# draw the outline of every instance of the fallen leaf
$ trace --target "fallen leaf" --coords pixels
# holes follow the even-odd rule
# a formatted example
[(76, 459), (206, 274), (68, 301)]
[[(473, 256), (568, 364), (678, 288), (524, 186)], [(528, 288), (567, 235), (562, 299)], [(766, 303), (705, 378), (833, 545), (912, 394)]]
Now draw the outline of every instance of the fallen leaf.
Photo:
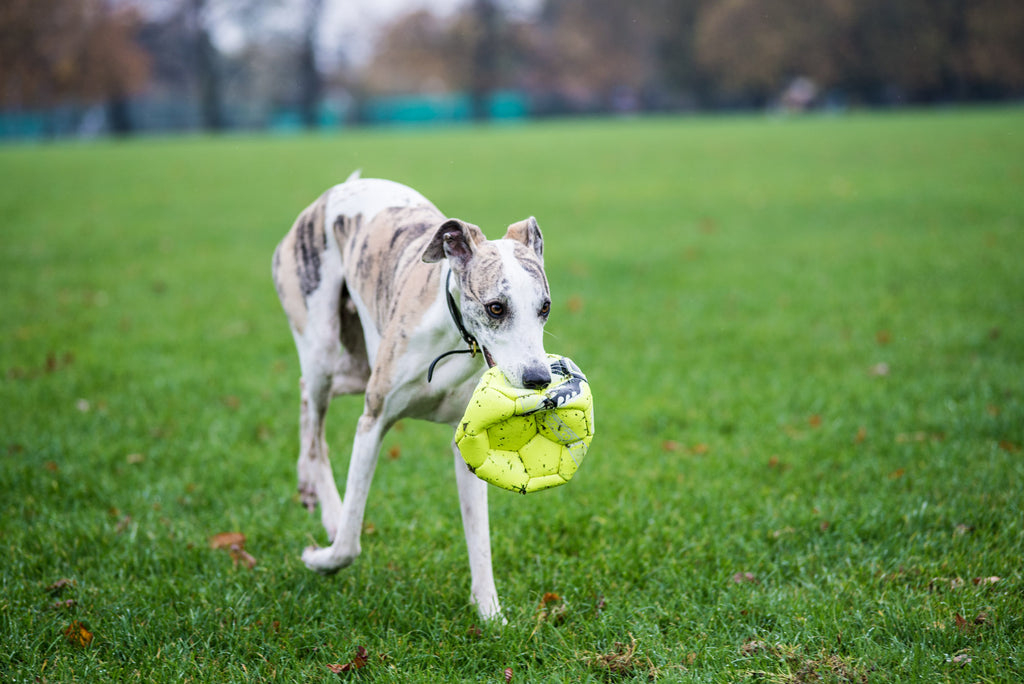
[(929, 582), (928, 589), (931, 592), (948, 589), (952, 591), (958, 590), (964, 586), (964, 580), (959, 577), (952, 578), (936, 577)]
[(229, 395), (222, 397), (222, 401), (225, 406), (231, 410), (236, 410), (240, 408), (241, 401), (240, 398), (234, 395)]
[(76, 646), (85, 647), (89, 645), (93, 639), (93, 633), (89, 631), (83, 623), (78, 620), (74, 621), (63, 630), (64, 635), (68, 642)]
[(531, 637), (539, 630), (542, 623), (547, 622), (556, 626), (562, 623), (568, 615), (568, 605), (557, 593), (551, 592), (547, 592), (543, 596), (539, 605), (538, 610), (536, 624)]
[(955, 616), (955, 621), (956, 627), (962, 631), (968, 631), (970, 628), (968, 621), (964, 618), (958, 613)]
[(752, 655), (762, 651), (767, 651), (768, 647), (765, 642), (751, 638), (748, 638), (740, 648), (740, 652), (744, 655)]
[(561, 601), (561, 597), (557, 593), (551, 592), (546, 592), (542, 597), (540, 604), (541, 608), (545, 607), (548, 603), (557, 602)]
[(691, 446), (689, 450), (691, 454), (698, 455), (705, 455), (710, 451), (710, 447), (704, 443), (698, 443), (692, 446)]
[(76, 585), (76, 581), (72, 579), (62, 578), (46, 587), (46, 591), (53, 595), (57, 595), (67, 588)]
[(973, 526), (961, 523), (956, 525), (954, 532), (954, 536), (961, 536), (973, 531), (975, 529)]
[(768, 468), (775, 468), (779, 465), (780, 461), (779, 457), (776, 455), (772, 455), (768, 461)]
[(233, 562), (233, 566), (236, 567), (240, 564), (244, 565), (248, 569), (254, 568), (257, 563), (256, 559), (242, 548), (234, 545), (229, 548), (229, 552)]
[(354, 657), (352, 661), (342, 664), (328, 664), (327, 666), (334, 674), (340, 674), (361, 669), (367, 665), (369, 657), (366, 647), (358, 646)]
[(947, 661), (956, 664), (960, 664), (961, 666), (965, 666), (972, 662), (972, 657), (967, 654), (960, 654), (953, 657)]
[(504, 680), (506, 684), (512, 681), (513, 676), (513, 672), (512, 668), (505, 668), (504, 673)]
[(668, 452), (673, 452), (677, 451), (681, 448), (681, 444), (677, 441), (673, 440), (665, 440), (662, 444), (663, 451)]
[(755, 575), (750, 572), (736, 572), (732, 577), (732, 582), (739, 584), (747, 583), (758, 584), (759, 582)]
[(1001, 581), (1001, 578), (997, 576), (990, 576), (988, 577), (976, 577), (972, 579), (973, 584), (977, 586), (982, 585), (986, 585), (995, 584)]
[(888, 478), (892, 480), (896, 480), (902, 478), (905, 473), (905, 468), (898, 468), (898, 469), (889, 473)]
[(388, 458), (391, 460), (396, 460), (400, 457), (401, 453), (401, 447), (397, 445), (391, 447), (388, 451)]
[(211, 549), (222, 549), (229, 548), (233, 546), (244, 547), (245, 541), (245, 535), (240, 532), (221, 532), (209, 538), (209, 544)]
[(814, 414), (809, 417), (808, 422), (811, 427), (816, 428), (821, 426), (822, 422), (822, 417), (818, 414)]
[(1020, 446), (1013, 442), (1005, 440), (1001, 440), (998, 444), (999, 448), (1009, 453), (1015, 453), (1020, 450)]
[(863, 443), (867, 437), (867, 431), (865, 427), (861, 426), (858, 429), (854, 439), (854, 443), (859, 444)]
[(639, 674), (638, 670), (646, 670), (648, 680), (655, 680), (659, 673), (647, 656), (638, 657), (636, 640), (630, 633), (630, 641), (629, 645), (619, 642), (614, 643), (614, 651), (606, 654), (590, 653), (585, 653), (583, 660), (591, 667), (602, 671), (608, 675), (623, 677), (629, 677)]
[(881, 329), (876, 332), (876, 343), (882, 346), (889, 344), (891, 340), (891, 334), (889, 330), (885, 329)]

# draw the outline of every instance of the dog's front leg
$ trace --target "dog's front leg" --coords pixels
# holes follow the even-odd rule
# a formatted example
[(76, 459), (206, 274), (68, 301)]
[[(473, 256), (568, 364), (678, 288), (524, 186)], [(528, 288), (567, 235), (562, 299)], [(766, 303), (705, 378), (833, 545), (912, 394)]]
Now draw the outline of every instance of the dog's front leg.
[(367, 499), (377, 461), (382, 435), (380, 417), (364, 413), (358, 423), (347, 477), (345, 493), (338, 516), (333, 525), (336, 531), (331, 546), (322, 548), (312, 546), (306, 548), (301, 558), (309, 568), (325, 574), (333, 573), (351, 564), (361, 553), (360, 538)]
[(471, 600), (476, 606), (482, 618), (489, 620), (501, 619), (504, 623), (493, 577), (491, 550), (490, 543), (487, 492), (487, 484), (475, 476), (469, 469), (455, 445), (453, 443), (457, 487), (459, 492), (460, 506), (471, 571)]

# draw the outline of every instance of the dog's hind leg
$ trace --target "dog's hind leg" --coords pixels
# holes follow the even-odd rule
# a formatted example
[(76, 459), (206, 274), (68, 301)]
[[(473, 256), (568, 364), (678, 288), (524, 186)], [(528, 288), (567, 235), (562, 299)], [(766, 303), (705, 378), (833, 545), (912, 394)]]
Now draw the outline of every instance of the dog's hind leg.
[(337, 516), (331, 523), (324, 519), (324, 525), (335, 529), (331, 546), (325, 548), (307, 547), (302, 555), (302, 559), (309, 568), (325, 574), (333, 573), (351, 564), (361, 553), (360, 537), (367, 499), (378, 457), (384, 427), (381, 418), (365, 412), (358, 422), (346, 483), (344, 499), (339, 508)]

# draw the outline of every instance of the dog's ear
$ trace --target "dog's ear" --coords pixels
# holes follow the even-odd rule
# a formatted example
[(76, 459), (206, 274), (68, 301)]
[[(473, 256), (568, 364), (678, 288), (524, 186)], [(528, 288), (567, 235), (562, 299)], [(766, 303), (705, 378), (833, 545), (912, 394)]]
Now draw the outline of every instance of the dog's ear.
[(511, 239), (519, 241), (535, 252), (539, 259), (543, 262), (543, 237), (537, 222), (532, 216), (524, 220), (511, 224), (508, 229), (504, 237), (507, 239)]
[(438, 228), (430, 242), (425, 249), (422, 258), (423, 262), (430, 263), (437, 262), (447, 257), (453, 260), (461, 268), (475, 253), (477, 245), (486, 239), (477, 226), (465, 222), (458, 219), (448, 219)]

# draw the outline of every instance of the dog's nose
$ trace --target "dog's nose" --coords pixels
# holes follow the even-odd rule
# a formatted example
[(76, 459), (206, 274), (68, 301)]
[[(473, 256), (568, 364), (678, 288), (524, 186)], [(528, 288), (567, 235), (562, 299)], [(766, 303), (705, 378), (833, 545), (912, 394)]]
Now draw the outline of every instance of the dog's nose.
[(551, 383), (551, 377), (549, 369), (545, 366), (539, 366), (528, 368), (524, 371), (522, 380), (524, 388), (529, 389), (540, 389), (545, 387)]

